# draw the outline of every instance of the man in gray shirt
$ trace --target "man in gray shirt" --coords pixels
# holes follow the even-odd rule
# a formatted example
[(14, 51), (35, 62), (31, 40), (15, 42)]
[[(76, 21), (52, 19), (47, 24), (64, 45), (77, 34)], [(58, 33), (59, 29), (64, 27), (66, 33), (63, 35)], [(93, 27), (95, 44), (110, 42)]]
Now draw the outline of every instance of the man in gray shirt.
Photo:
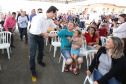
[(21, 16), (18, 17), (18, 23), (19, 25), (20, 37), (23, 42), (23, 35), (25, 35), (25, 39), (26, 43), (28, 43), (27, 32), (28, 19), (26, 15), (25, 17), (25, 12), (21, 12)]

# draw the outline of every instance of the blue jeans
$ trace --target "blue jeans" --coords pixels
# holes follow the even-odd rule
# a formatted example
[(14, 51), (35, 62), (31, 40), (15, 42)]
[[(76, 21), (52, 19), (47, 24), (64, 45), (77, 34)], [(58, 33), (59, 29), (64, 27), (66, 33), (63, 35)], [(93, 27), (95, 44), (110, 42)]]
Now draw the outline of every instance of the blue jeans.
[(81, 24), (80, 25), (79, 24), (80, 28), (85, 28), (85, 22), (84, 21), (79, 23)]
[[(72, 59), (71, 56), (71, 49), (62, 49), (61, 52), (65, 59), (67, 60), (68, 59)], [(77, 57), (77, 59), (81, 57), (79, 54)]]
[(94, 50), (94, 47), (92, 46), (87, 45), (87, 47), (86, 45), (87, 50)]
[[(93, 79), (94, 77), (94, 81), (96, 81), (103, 77), (103, 76), (98, 70), (94, 70), (94, 75)], [(114, 78), (109, 79), (106, 83), (102, 83), (105, 84), (123, 84), (118, 81), (113, 77)]]
[(37, 48), (38, 46), (38, 53), (37, 60), (38, 62), (42, 62), (43, 56), (44, 40), (45, 39), (41, 36), (30, 34), (30, 70), (35, 70), (35, 57)]

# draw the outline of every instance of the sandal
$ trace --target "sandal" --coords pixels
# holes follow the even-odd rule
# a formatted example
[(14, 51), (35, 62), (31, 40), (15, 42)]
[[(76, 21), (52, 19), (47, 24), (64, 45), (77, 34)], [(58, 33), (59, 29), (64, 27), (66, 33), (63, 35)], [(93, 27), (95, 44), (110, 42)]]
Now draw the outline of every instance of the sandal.
[(64, 72), (68, 72), (70, 70), (66, 67), (64, 67)]
[(73, 67), (72, 64), (69, 68), (69, 71), (73, 71)]
[(78, 68), (74, 68), (73, 71), (76, 76), (78, 73)]

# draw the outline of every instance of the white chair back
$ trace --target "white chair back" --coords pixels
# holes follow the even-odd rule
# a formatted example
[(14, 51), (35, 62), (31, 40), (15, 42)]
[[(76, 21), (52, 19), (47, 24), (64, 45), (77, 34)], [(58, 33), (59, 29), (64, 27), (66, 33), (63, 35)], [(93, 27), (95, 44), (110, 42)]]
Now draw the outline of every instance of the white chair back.
[(11, 43), (11, 32), (5, 31), (1, 32), (0, 33), (0, 44)]
[(107, 36), (107, 39), (111, 37), (113, 36)]
[(84, 50), (88, 49), (86, 47), (86, 40), (83, 40), (83, 44), (80, 49), (86, 49)]
[[(6, 49), (7, 49), (8, 57), (9, 60), (10, 58), (10, 54), (11, 48), (10, 50), (11, 38), (11, 32), (5, 31), (1, 32), (0, 33), (0, 49)], [(3, 54), (3, 50), (2, 51)]]
[(106, 43), (107, 39), (106, 37), (100, 37), (102, 45), (103, 46), (105, 46), (105, 41)]
[(82, 33), (83, 29), (83, 28), (79, 28), (79, 29)]
[[(54, 45), (54, 56), (55, 58), (55, 54), (57, 50), (57, 47), (61, 47), (61, 44), (60, 37), (58, 36), (56, 37), (51, 38), (51, 44), (53, 47)], [(50, 34), (54, 34), (58, 33), (58, 31), (51, 31)], [(51, 47), (50, 45), (50, 48), (49, 53), (51, 51)]]
[[(59, 36), (57, 37), (53, 37), (51, 38), (51, 42), (60, 42), (60, 37)], [(50, 34), (57, 34), (59, 32), (57, 31), (51, 31)]]
[(82, 33), (86, 33), (87, 31), (86, 32), (87, 29), (86, 28), (82, 29), (84, 28), (79, 28), (79, 29)]
[(87, 52), (87, 56), (90, 58), (87, 58), (87, 60), (89, 63), (88, 64), (88, 68), (90, 66), (93, 59), (94, 59), (94, 55), (96, 54), (98, 50), (90, 50), (88, 51)]

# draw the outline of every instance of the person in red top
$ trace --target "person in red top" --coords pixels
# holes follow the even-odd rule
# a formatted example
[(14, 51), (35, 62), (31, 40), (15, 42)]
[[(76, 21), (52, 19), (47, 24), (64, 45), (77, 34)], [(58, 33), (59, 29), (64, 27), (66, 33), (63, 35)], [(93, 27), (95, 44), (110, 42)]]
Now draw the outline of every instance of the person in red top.
[(105, 27), (105, 24), (102, 24), (100, 29), (97, 30), (98, 34), (99, 32), (99, 37), (103, 36), (104, 37), (108, 36), (110, 33)]
[(89, 32), (90, 33), (83, 33), (82, 36), (84, 40), (86, 39), (87, 46), (87, 50), (95, 50), (93, 49), (97, 50), (101, 47), (97, 44), (99, 44), (99, 38), (97, 34), (96, 33), (96, 29), (94, 27), (90, 27)]
[[(3, 26), (4, 26), (4, 30), (7, 31), (11, 32), (12, 34), (13, 32), (13, 30), (15, 26), (16, 22), (15, 17), (16, 17), (16, 13), (14, 12), (13, 11), (12, 15), (6, 18)], [(11, 36), (11, 47), (15, 47), (13, 44), (13, 33)]]

